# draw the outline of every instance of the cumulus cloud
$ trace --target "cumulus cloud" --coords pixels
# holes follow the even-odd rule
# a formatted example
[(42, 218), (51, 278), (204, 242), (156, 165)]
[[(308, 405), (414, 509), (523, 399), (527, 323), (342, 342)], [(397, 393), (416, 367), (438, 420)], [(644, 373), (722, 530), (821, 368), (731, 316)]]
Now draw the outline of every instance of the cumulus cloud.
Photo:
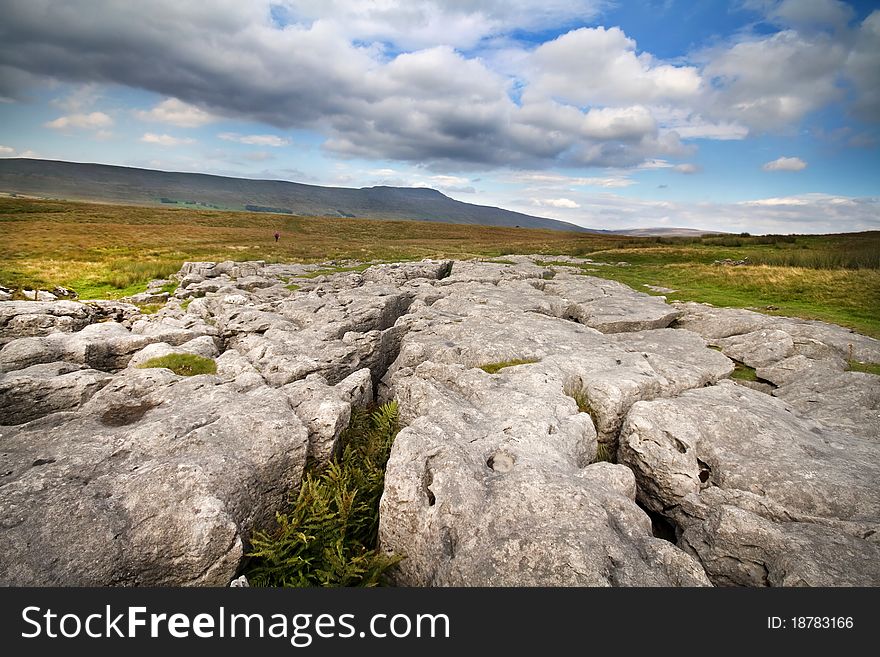
[(281, 147), (289, 145), (292, 142), (288, 139), (274, 135), (243, 135), (236, 133), (226, 132), (218, 134), (218, 137), (223, 140), (236, 142), (249, 145), (276, 147)]
[(144, 121), (165, 123), (181, 127), (191, 128), (199, 127), (218, 120), (216, 116), (199, 108), (174, 98), (168, 98), (149, 110), (139, 110), (134, 113), (138, 118)]
[(617, 27), (609, 28), (600, 27), (577, 29), (539, 46), (529, 61), (528, 79), (530, 83), (524, 97), (555, 98), (580, 105), (587, 104), (601, 105), (658, 102), (682, 102), (693, 98), (699, 93), (702, 82), (698, 69), (690, 66), (676, 66), (658, 62), (648, 53), (636, 54), (636, 43)]
[[(87, 13), (68, 3), (54, 3), (51, 22), (45, 20), (49, 0), (7, 3), (0, 33), (0, 96), (11, 96), (35, 76), (97, 84), (118, 84), (151, 91), (167, 98), (152, 108), (136, 112), (139, 119), (183, 127), (200, 127), (222, 117), (319, 132), (332, 155), (416, 162), (438, 172), (471, 168), (572, 166), (633, 167), (653, 158), (689, 158), (695, 139), (741, 139), (752, 133), (790, 130), (811, 112), (838, 100), (850, 102), (861, 117), (880, 116), (879, 12), (871, 15), (860, 25), (849, 26), (837, 3), (824, 0), (812, 9), (803, 3), (763, 3), (763, 12), (786, 29), (770, 35), (745, 32), (683, 61), (666, 61), (644, 51), (618, 27), (576, 28), (536, 47), (516, 41), (517, 32), (585, 22), (605, 6), (604, 0), (389, 0), (367, 3), (356, 0), (214, 0), (198, 3), (159, 0), (146, 4), (95, 0)], [(839, 26), (810, 32), (806, 26), (831, 22)], [(273, 148), (275, 142), (242, 142)], [(238, 135), (240, 139), (271, 137), (267, 135)]]
[(801, 171), (807, 167), (807, 163), (803, 160), (797, 157), (784, 157), (784, 156), (766, 163), (761, 167), (766, 171)]
[(114, 123), (110, 116), (103, 112), (96, 111), (86, 114), (82, 113), (63, 116), (57, 118), (44, 124), (44, 126), (55, 130), (78, 129), (85, 129), (98, 130), (109, 127)]
[(4, 145), (0, 145), (0, 157), (11, 157), (15, 155), (16, 151), (15, 149)]
[(192, 138), (184, 138), (176, 137), (166, 134), (157, 134), (147, 132), (139, 140), (145, 143), (154, 144), (166, 147), (189, 144), (193, 144), (196, 140)]

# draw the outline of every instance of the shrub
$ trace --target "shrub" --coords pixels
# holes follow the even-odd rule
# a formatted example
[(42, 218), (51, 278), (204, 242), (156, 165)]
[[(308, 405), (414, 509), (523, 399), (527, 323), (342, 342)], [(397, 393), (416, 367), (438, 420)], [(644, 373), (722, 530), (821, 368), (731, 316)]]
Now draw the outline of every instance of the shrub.
[(398, 408), (394, 401), (371, 412), (363, 409), (355, 410), (350, 425), (340, 438), (343, 451), (321, 470), (307, 471), (297, 493), (292, 498), (288, 512), (276, 514), (277, 527), (271, 532), (256, 532), (252, 538), (251, 561), (246, 571), (249, 580), (254, 586), (326, 587), (379, 585), (386, 570), (400, 561), (401, 557), (383, 554), (377, 549), (379, 520), (378, 509), (384, 485), (385, 468), (398, 427)]
[(142, 369), (153, 368), (166, 368), (171, 370), (176, 374), (182, 376), (191, 376), (203, 374), (215, 374), (217, 369), (216, 363), (213, 359), (207, 358), (192, 354), (175, 353), (164, 356), (153, 358), (148, 360), (138, 367)]

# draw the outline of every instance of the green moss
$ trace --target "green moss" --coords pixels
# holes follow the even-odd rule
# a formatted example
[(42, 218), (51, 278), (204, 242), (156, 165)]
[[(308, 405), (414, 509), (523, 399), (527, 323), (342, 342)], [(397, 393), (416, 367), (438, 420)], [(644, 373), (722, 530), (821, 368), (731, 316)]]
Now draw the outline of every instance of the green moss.
[(734, 361), (735, 363), (735, 368), (733, 372), (730, 376), (732, 379), (748, 381), (757, 381), (758, 379), (755, 369), (739, 362)]
[(301, 286), (294, 284), (289, 284), (285, 286), (287, 290), (295, 291), (299, 290)]
[(180, 308), (185, 311), (189, 306), (193, 300), (193, 298), (189, 298), (180, 303)]
[(245, 571), (251, 585), (301, 587), (375, 586), (382, 583), (384, 573), (402, 558), (381, 553), (378, 547), (378, 508), (384, 485), (385, 466), (398, 428), (398, 408), (394, 401), (371, 412), (360, 408), (354, 412), (350, 425), (340, 438), (342, 450), (325, 468), (308, 470), (299, 489), (292, 497), (289, 509), (276, 515), (277, 526), (269, 532), (256, 532), (252, 538), (251, 561)]
[(880, 363), (865, 363), (854, 360), (848, 360), (848, 369), (851, 371), (866, 373), (880, 376)]
[(165, 304), (159, 303), (155, 303), (153, 304), (139, 304), (138, 307), (142, 314), (154, 314), (160, 310)]
[(539, 362), (539, 359), (513, 359), (515, 360), (504, 361), (480, 365), (479, 368), (490, 374), (495, 374), (502, 369), (515, 366)]
[(176, 374), (182, 376), (191, 376), (205, 374), (215, 374), (217, 370), (216, 362), (212, 359), (206, 358), (192, 354), (173, 353), (165, 356), (153, 358), (138, 366), (143, 369), (152, 368), (166, 368), (171, 370)]
[(178, 287), (179, 284), (176, 282), (172, 282), (162, 286), (160, 289), (160, 292), (164, 292), (170, 295), (174, 293)]

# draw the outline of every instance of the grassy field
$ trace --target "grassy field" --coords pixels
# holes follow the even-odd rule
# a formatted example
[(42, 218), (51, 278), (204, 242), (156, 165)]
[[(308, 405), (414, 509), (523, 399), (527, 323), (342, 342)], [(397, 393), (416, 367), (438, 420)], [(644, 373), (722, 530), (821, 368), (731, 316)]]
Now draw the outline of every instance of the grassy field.
[[(345, 259), (386, 261), (440, 257), (503, 259), (507, 253), (542, 253), (552, 262), (552, 255), (580, 255), (615, 266), (584, 266), (587, 274), (615, 279), (645, 292), (644, 283), (676, 289), (667, 298), (708, 302), (721, 306), (748, 307), (772, 314), (829, 320), (880, 338), (880, 232), (824, 236), (717, 236), (698, 238), (642, 238), (420, 222), (304, 217), (255, 213), (124, 206), (0, 197), (0, 284), (15, 288), (63, 286), (73, 288), (83, 298), (116, 298), (143, 290), (147, 281), (176, 272), (184, 260), (252, 260), (310, 262)], [(717, 266), (714, 260), (747, 260), (746, 266)], [(276, 229), (283, 235), (277, 244), (272, 236)]]

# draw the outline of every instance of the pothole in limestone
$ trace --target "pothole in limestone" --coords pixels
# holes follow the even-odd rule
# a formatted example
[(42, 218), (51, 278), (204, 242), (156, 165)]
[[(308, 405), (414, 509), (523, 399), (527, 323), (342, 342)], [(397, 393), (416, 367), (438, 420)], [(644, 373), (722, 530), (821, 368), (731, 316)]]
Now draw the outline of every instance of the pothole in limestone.
[(496, 472), (501, 473), (511, 472), (515, 464), (515, 458), (511, 455), (504, 452), (497, 452), (488, 458), (486, 463), (489, 468)]

